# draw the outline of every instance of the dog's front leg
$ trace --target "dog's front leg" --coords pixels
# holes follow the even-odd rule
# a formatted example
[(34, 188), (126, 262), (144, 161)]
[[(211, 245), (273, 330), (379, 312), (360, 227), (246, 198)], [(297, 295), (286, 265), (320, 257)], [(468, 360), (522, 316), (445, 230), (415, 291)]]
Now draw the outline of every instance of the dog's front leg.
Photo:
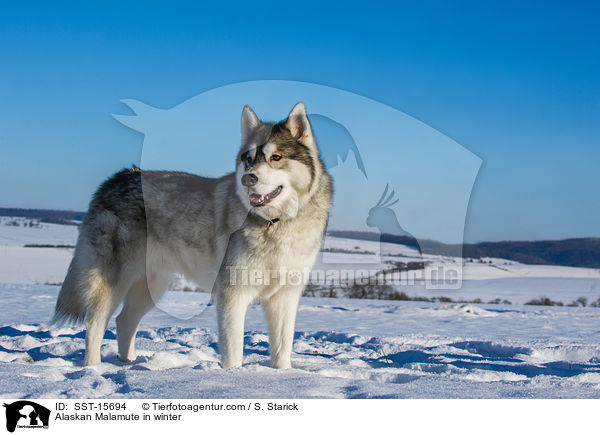
[(229, 288), (219, 293), (217, 300), (217, 314), (219, 338), (219, 350), (221, 354), (221, 364), (224, 369), (241, 366), (243, 358), (243, 348), (244, 322), (246, 311), (250, 301), (239, 289)]
[(273, 368), (286, 369), (291, 367), (291, 355), (293, 343), (295, 321), (298, 304), (303, 288), (304, 287), (286, 286), (280, 289), (272, 296), (264, 302), (264, 306), (268, 323), (270, 348), (271, 352), (271, 361)]

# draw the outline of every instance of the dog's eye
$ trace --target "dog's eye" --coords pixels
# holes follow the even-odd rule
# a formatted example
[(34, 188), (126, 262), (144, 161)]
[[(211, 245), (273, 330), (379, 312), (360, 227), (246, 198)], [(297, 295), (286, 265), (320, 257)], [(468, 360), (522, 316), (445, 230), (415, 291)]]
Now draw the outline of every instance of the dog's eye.
[(281, 155), (277, 154), (272, 154), (271, 156), (271, 160), (274, 161), (278, 161), (282, 159)]
[(241, 160), (246, 163), (249, 164), (252, 162), (252, 157), (248, 154), (250, 153), (245, 153), (245, 154), (241, 156)]

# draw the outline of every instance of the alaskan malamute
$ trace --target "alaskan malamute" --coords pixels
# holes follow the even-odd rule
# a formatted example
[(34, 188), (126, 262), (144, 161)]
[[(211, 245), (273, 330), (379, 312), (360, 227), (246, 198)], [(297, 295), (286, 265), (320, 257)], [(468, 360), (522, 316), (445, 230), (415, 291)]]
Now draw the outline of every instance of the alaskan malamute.
[(85, 365), (100, 363), (101, 342), (110, 316), (123, 300), (123, 307), (116, 319), (119, 351), (122, 361), (135, 360), (134, 339), (140, 320), (165, 290), (173, 273), (179, 273), (213, 291), (217, 307), (219, 346), (223, 368), (241, 366), (243, 354), (244, 319), (248, 305), (256, 300), (262, 301), (267, 315), (272, 365), (276, 368), (289, 368), (297, 307), (306, 279), (306, 274), (311, 268), (318, 253), (327, 222), (332, 192), (332, 182), (322, 163), (304, 104), (297, 103), (286, 120), (278, 123), (262, 123), (249, 106), (244, 107), (241, 120), (242, 144), (236, 160), (236, 172), (214, 179), (178, 172), (143, 171), (136, 168), (119, 172), (103, 183), (94, 195), (82, 226), (75, 253), (56, 303), (54, 322), (87, 321)]

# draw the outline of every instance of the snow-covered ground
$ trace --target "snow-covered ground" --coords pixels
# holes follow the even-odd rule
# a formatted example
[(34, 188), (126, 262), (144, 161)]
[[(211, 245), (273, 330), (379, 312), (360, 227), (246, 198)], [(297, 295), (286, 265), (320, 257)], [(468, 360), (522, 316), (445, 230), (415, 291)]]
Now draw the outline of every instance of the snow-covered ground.
[[(268, 340), (261, 307), (256, 304), (249, 309), (246, 326), (244, 367), (225, 371), (219, 368), (214, 308), (207, 308), (201, 316), (185, 321), (155, 309), (144, 318), (137, 337), (138, 359), (129, 365), (118, 361), (114, 319), (110, 324), (102, 349), (103, 363), (93, 367), (81, 367), (84, 347), (84, 330), (71, 328), (49, 329), (43, 323), (50, 318), (58, 286), (0, 285), (3, 304), (0, 320), (0, 396), (20, 398), (93, 398), (114, 397), (195, 398), (425, 398), (555, 397), (600, 398), (599, 309), (518, 306), (504, 307), (481, 305), (303, 298), (298, 315), (292, 370), (279, 371), (269, 368)], [(207, 294), (174, 291), (173, 301), (199, 307), (206, 306)]]
[[(47, 284), (61, 282), (73, 250), (66, 248), (24, 248), (23, 244), (74, 245), (77, 228), (42, 223), (40, 227), (0, 226), (0, 396), (19, 398), (93, 397), (250, 398), (290, 397), (361, 398), (589, 397), (600, 398), (600, 308), (522, 306), (523, 302), (543, 295), (567, 303), (581, 296), (595, 301), (600, 295), (600, 274), (598, 270), (547, 266), (529, 266), (494, 258), (491, 263), (466, 263), (463, 288), (448, 296), (469, 300), (477, 297), (486, 301), (498, 297), (511, 300), (513, 305), (502, 305), (312, 298), (302, 298), (298, 313), (292, 370), (279, 371), (268, 368), (269, 350), (264, 318), (260, 305), (250, 307), (246, 323), (244, 367), (224, 371), (218, 367), (215, 307), (207, 306), (208, 294), (170, 291), (159, 309), (152, 310), (143, 320), (137, 337), (138, 359), (129, 365), (118, 361), (114, 319), (110, 322), (102, 350), (104, 363), (93, 367), (82, 367), (85, 332), (80, 328), (48, 328), (59, 286)], [(346, 248), (372, 252), (370, 242), (340, 239), (330, 241)], [(405, 258), (415, 254), (409, 248), (391, 245)], [(405, 292), (441, 294), (415, 285)], [(364, 254), (336, 253), (330, 255), (356, 257)], [(181, 320), (194, 311), (202, 314), (187, 320)], [(438, 257), (426, 261), (457, 261)]]

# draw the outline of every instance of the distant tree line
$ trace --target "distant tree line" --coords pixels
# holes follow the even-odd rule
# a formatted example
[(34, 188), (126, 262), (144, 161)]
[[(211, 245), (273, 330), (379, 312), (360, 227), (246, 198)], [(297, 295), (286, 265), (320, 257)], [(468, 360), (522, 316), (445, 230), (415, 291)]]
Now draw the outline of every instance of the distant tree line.
[(78, 222), (82, 222), (86, 212), (43, 209), (32, 209), (10, 208), (0, 208), (0, 216), (18, 217), (22, 217), (30, 219), (35, 219), (45, 223), (52, 223), (72, 225), (77, 225)]

